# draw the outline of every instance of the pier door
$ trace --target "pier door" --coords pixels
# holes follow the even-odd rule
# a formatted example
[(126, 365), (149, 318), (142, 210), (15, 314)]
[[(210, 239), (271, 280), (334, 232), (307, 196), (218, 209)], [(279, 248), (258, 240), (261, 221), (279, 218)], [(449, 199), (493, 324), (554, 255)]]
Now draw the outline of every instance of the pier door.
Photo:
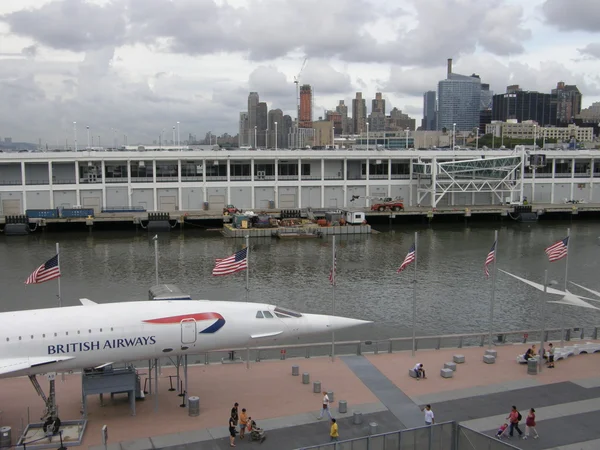
[(197, 331), (196, 322), (194, 319), (183, 319), (181, 322), (181, 338), (182, 344), (191, 344), (196, 342)]

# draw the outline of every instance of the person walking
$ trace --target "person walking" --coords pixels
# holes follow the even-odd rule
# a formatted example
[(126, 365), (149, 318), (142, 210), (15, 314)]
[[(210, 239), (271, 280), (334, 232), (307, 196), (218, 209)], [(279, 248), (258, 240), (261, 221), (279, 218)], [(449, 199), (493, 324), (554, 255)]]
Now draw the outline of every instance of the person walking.
[(522, 418), (521, 414), (519, 412), (516, 407), (516, 406), (513, 405), (508, 417), (507, 416), (507, 420), (509, 420), (510, 426), (509, 437), (512, 437), (514, 433), (514, 429), (516, 429), (520, 437), (523, 434), (519, 427), (519, 423)]
[(330, 437), (331, 441), (336, 442), (339, 440), (339, 436), (338, 425), (335, 418), (332, 418), (331, 421)]
[(548, 358), (547, 363), (547, 367), (550, 368), (554, 368), (554, 361), (555, 351), (554, 347), (552, 343), (549, 343)]
[(431, 409), (431, 405), (427, 404), (424, 410), (425, 426), (430, 426), (434, 424), (435, 422), (434, 414), (432, 410)]
[(324, 395), (322, 402), (322, 408), (318, 419), (321, 420), (325, 412), (327, 413), (330, 419), (333, 419), (332, 415), (331, 415), (329, 406), (330, 404), (330, 400), (326, 392), (327, 391), (323, 391), (323, 395)]
[(535, 434), (534, 439), (540, 438), (539, 437), (539, 435), (536, 429), (535, 413), (535, 409), (531, 408), (526, 418), (526, 421), (525, 434), (523, 437), (524, 440), (528, 439), (530, 431), (531, 429)]
[(248, 422), (248, 416), (244, 407), (239, 417), (239, 429), (240, 439), (244, 439), (245, 432)]
[(236, 423), (233, 417), (234, 416), (230, 416), (229, 421), (229, 425), (228, 425), (230, 436), (230, 445), (231, 447), (235, 447), (236, 426)]

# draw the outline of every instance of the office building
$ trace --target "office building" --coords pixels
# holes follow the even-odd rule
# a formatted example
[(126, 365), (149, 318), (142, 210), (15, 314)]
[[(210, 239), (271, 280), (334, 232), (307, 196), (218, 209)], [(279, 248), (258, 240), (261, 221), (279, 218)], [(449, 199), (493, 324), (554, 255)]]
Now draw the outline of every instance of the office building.
[(437, 109), (436, 97), (437, 95), (436, 91), (426, 91), (423, 96), (423, 111), (422, 130), (428, 131), (437, 129), (436, 119), (437, 113), (436, 111)]
[(555, 97), (556, 105), (556, 125), (563, 126), (573, 122), (574, 118), (581, 113), (582, 95), (576, 85), (566, 85), (562, 81), (557, 83), (556, 89), (552, 89), (551, 94)]
[(481, 79), (475, 74), (468, 76), (452, 73), (452, 59), (448, 59), (448, 67), (447, 78), (438, 83), (438, 121), (437, 128), (440, 130), (452, 130), (455, 123), (457, 131), (467, 131), (472, 132), (475, 128), (479, 127), (481, 95)]
[(281, 109), (276, 109), (274, 110), (270, 110), (268, 114), (268, 144), (269, 148), (283, 148), (287, 146), (286, 132), (285, 127), (284, 121), (284, 117), (283, 113)]
[(256, 117), (257, 135), (257, 139), (258, 147), (267, 147), (267, 139), (268, 119), (267, 106), (266, 102), (259, 102), (256, 109)]
[(353, 133), (352, 120), (348, 116), (348, 107), (345, 103), (344, 100), (340, 100), (338, 105), (336, 107), (336, 112), (341, 115), (342, 128), (341, 135), (348, 135)]
[(312, 121), (313, 111), (312, 113), (313, 103), (312, 105), (313, 100), (312, 89), (310, 85), (306, 84), (300, 87), (300, 91), (299, 122), (299, 128), (312, 128)]
[(248, 117), (248, 112), (240, 112), (239, 124), (238, 147), (253, 146), (254, 144), (250, 137)]
[(492, 116), (492, 120), (504, 122), (513, 119), (519, 122), (533, 121), (537, 123), (541, 126), (556, 125), (557, 109), (557, 103), (553, 98), (552, 94), (541, 93), (534, 91), (524, 91), (517, 85), (507, 86), (507, 92), (503, 94), (493, 95)]
[(366, 125), (367, 113), (366, 102), (362, 96), (362, 92), (357, 92), (355, 99), (352, 100), (352, 112), (353, 134), (361, 134), (366, 132)]

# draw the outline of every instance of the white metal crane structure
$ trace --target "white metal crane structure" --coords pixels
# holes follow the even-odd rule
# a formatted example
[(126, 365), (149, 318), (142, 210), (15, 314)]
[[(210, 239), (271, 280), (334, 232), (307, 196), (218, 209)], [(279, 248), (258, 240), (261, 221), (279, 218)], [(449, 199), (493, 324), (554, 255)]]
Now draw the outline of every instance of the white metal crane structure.
[(308, 57), (305, 57), (299, 72), (298, 71), (298, 75), (294, 77), (294, 82), (296, 86), (296, 117), (295, 128), (296, 130), (294, 147), (298, 149), (298, 140), (299, 114), (300, 110), (299, 109), (299, 87), (300, 77), (305, 67)]
[(505, 156), (483, 156), (476, 158), (466, 155), (461, 158), (454, 154), (449, 158), (439, 159), (435, 157), (426, 162), (420, 161), (413, 163), (412, 169), (418, 180), (417, 189), (417, 203), (421, 205), (429, 193), (431, 206), (435, 208), (443, 197), (449, 193), (489, 193), (497, 198), (501, 204), (505, 202), (507, 197), (512, 201), (516, 197), (521, 203), (523, 199), (523, 186), (524, 170), (526, 163), (524, 147), (517, 147), (514, 152)]

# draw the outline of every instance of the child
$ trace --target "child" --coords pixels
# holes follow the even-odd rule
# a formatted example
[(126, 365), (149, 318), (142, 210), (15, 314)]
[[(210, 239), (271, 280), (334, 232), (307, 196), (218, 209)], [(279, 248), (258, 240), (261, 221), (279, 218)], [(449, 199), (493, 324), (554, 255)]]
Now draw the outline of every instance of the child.
[(538, 439), (539, 435), (535, 427), (536, 427), (535, 416), (535, 409), (531, 408), (527, 417), (526, 420), (525, 434), (523, 438), (524, 440), (529, 438), (529, 431), (532, 430), (535, 434), (534, 439)]
[(500, 439), (501, 439), (502, 435), (504, 434), (508, 427), (508, 423), (504, 423), (499, 429), (496, 435), (497, 438)]

